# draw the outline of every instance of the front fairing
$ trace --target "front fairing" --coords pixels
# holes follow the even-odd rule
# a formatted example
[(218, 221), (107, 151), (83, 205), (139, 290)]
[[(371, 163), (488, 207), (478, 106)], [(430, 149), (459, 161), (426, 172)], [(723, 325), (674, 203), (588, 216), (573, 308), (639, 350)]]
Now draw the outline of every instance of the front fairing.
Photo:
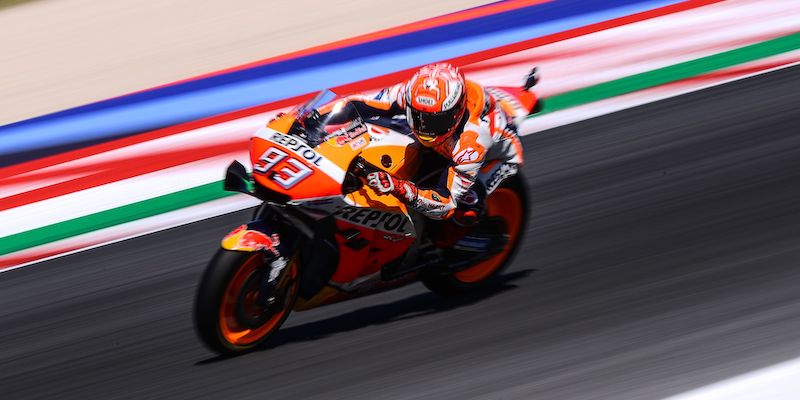
[[(353, 160), (360, 156), (375, 166), (400, 177), (407, 178), (413, 173), (416, 159), (414, 151), (409, 147), (413, 139), (381, 126), (367, 123), (346, 103), (339, 102), (309, 110), (307, 105), (301, 106), (299, 110), (274, 120), (254, 134), (251, 144), (254, 183), (264, 192), (273, 194), (286, 206), (297, 207), (318, 219), (330, 215), (357, 225), (395, 235), (414, 236), (414, 230), (406, 206), (393, 196), (379, 195), (366, 186), (360, 185), (360, 180), (352, 174)], [(298, 114), (314, 115), (316, 125), (309, 124), (302, 130), (303, 136), (296, 133)], [(358, 185), (350, 186), (354, 180)]]
[(307, 103), (272, 121), (255, 134), (251, 143), (251, 160), (253, 164), (253, 175), (256, 183), (268, 190), (282, 195), (291, 200), (300, 200), (342, 195), (342, 187), (353, 160), (369, 142), (368, 128), (354, 106), (345, 100), (329, 104), (323, 102), (331, 100), (332, 92), (324, 90)]
[(253, 160), (253, 177), (256, 184), (269, 191), (281, 194), (290, 200), (298, 200), (342, 195), (342, 185), (345, 178), (348, 165), (340, 165), (325, 157), (317, 148), (313, 148), (299, 138), (266, 127), (261, 129), (256, 133), (251, 142), (251, 160)]
[[(382, 131), (380, 139), (373, 142), (369, 134), (350, 142), (343, 143), (335, 137), (312, 149), (320, 158), (315, 158), (309, 153), (309, 165), (314, 165), (313, 159), (320, 166), (315, 172), (316, 176), (311, 177), (289, 190), (268, 181), (264, 184), (272, 190), (282, 190), (293, 197), (286, 204), (303, 209), (306, 214), (319, 218), (332, 215), (341, 220), (365, 228), (377, 230), (391, 235), (414, 236), (415, 234), (407, 206), (394, 196), (379, 194), (364, 184), (346, 193), (342, 193), (343, 175), (336, 177), (332, 174), (348, 174), (347, 170), (355, 157), (359, 156), (374, 165), (383, 161), (382, 169), (394, 174), (403, 175), (414, 166), (414, 158), (407, 146), (412, 140), (403, 135)], [(293, 141), (288, 140), (286, 149), (291, 150), (300, 145), (295, 145)], [(280, 137), (269, 141), (273, 145), (281, 145)], [(405, 160), (411, 160), (412, 164), (404, 164)], [(259, 182), (266, 180), (263, 176)]]

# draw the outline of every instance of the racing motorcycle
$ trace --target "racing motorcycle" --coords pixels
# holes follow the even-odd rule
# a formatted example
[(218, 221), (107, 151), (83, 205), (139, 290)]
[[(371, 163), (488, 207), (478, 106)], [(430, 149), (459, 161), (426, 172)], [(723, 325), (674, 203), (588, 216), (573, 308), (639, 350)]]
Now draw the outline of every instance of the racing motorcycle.
[[(222, 239), (221, 246), (206, 268), (197, 289), (194, 308), (194, 325), (202, 342), (216, 353), (231, 355), (255, 349), (277, 331), (292, 310), (299, 311), (398, 287), (418, 280), (437, 294), (454, 295), (486, 284), (509, 263), (524, 233), (528, 212), (526, 187), (519, 173), (503, 181), (487, 198), (481, 200), (479, 190), (470, 191), (472, 199), (458, 202), (466, 207), (481, 203), (480, 218), (470, 224), (458, 224), (451, 220), (435, 221), (424, 218), (391, 195), (380, 196), (363, 183), (367, 173), (379, 170), (422, 184), (437, 177), (418, 176), (418, 166), (431, 160), (431, 154), (415, 144), (403, 119), (362, 118), (356, 107), (327, 89), (291, 111), (272, 120), (253, 135), (250, 151), (252, 174), (236, 160), (227, 168), (224, 189), (245, 193), (263, 200), (249, 222), (236, 228)], [(528, 90), (537, 80), (534, 69), (523, 88), (487, 87), (502, 107), (524, 108), (526, 113), (535, 111), (536, 96)]]

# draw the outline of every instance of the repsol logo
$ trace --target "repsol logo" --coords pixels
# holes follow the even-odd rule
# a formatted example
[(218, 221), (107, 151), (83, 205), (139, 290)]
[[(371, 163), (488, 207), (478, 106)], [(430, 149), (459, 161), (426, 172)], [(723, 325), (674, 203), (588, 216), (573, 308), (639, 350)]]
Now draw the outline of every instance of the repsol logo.
[(294, 137), (276, 132), (273, 132), (272, 136), (268, 139), (271, 141), (281, 145), (307, 160), (315, 165), (320, 166), (319, 163), (322, 157), (316, 153), (313, 149), (304, 142)]
[(407, 233), (411, 233), (412, 226), (407, 217), (402, 214), (387, 212), (365, 208), (353, 207), (348, 206), (341, 209), (333, 214), (343, 220), (362, 226), (388, 232), (395, 232), (403, 234)]

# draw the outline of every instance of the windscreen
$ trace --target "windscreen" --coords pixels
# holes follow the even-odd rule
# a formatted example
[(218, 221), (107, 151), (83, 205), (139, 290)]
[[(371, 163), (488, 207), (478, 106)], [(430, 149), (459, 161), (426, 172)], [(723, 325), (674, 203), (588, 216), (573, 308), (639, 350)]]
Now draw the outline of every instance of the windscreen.
[(333, 102), (338, 96), (330, 90), (323, 90), (306, 103), (295, 108), (297, 120), (290, 133), (306, 141), (312, 148), (334, 137), (342, 137), (346, 139), (354, 138), (366, 132), (367, 128), (357, 110), (353, 104), (343, 99)]

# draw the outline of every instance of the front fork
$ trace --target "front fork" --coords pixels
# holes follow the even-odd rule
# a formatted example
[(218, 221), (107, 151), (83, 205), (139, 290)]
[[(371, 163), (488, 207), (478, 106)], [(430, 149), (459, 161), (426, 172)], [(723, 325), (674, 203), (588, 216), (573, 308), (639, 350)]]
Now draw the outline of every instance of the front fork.
[(255, 220), (247, 224), (239, 226), (223, 238), (221, 242), (221, 247), (226, 250), (248, 252), (260, 252), (264, 258), (264, 262), (269, 268), (260, 280), (259, 285), (259, 295), (256, 300), (260, 306), (265, 307), (275, 304), (277, 299), (281, 297), (277, 292), (279, 283), (283, 278), (289, 264), (291, 250), (286, 243), (286, 236), (266, 224), (261, 220)]
[(265, 258), (268, 258), (272, 260), (265, 260), (269, 266), (269, 271), (263, 275), (259, 289), (259, 295), (257, 301), (260, 306), (265, 307), (275, 304), (277, 299), (285, 297), (283, 296), (277, 296), (281, 293), (277, 293), (278, 284), (283, 278), (290, 260), (286, 257), (273, 257), (265, 255)]

